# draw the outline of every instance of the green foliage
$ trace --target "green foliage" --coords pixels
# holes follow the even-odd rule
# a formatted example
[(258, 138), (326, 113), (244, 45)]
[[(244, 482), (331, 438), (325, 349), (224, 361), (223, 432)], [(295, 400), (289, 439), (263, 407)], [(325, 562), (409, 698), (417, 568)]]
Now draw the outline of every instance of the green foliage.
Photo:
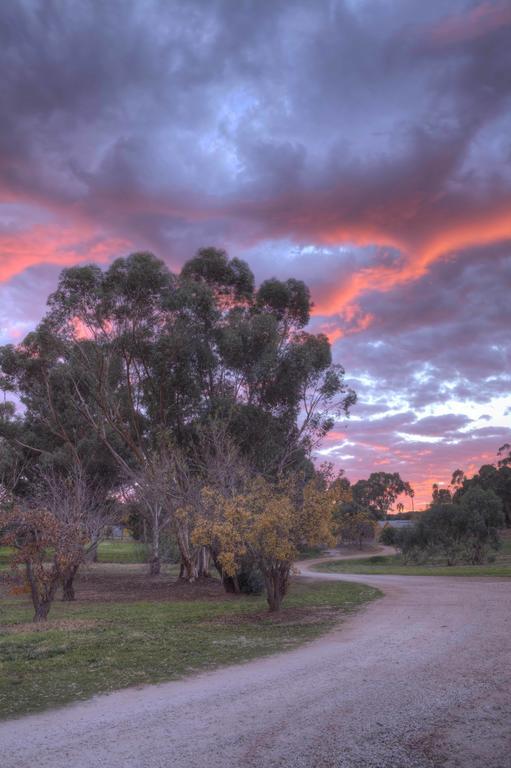
[(237, 578), (240, 592), (244, 594), (251, 594), (258, 595), (262, 594), (265, 588), (265, 584), (263, 575), (257, 566), (253, 563), (241, 568), (241, 571), (238, 573)]
[[(162, 262), (149, 253), (137, 253), (116, 261), (104, 272), (94, 265), (64, 269), (56, 291), (50, 296), (48, 317), (19, 346), (0, 349), (0, 364), (5, 388), (17, 390), (27, 410), (26, 424), (34, 449), (52, 452), (56, 461), (66, 463), (75, 449), (83, 458), (102, 454), (98, 466), (109, 462), (108, 473), (143, 463), (145, 454), (166, 434), (188, 450), (196, 439), (196, 427), (211, 417), (228, 419), (232, 435), (266, 473), (281, 473), (284, 467), (300, 464), (331, 427), (336, 414), (347, 413), (356, 398), (345, 386), (343, 368), (332, 365), (328, 339), (301, 331), (308, 320), (311, 305), (309, 291), (300, 280), (266, 280), (255, 293), (252, 273), (247, 264), (209, 247), (185, 264), (179, 276), (173, 275)], [(255, 431), (259, 436), (257, 452), (252, 449)]]
[(285, 282), (272, 278), (262, 283), (257, 293), (257, 307), (270, 311), (280, 320), (299, 328), (303, 327), (308, 323), (310, 316), (311, 302), (309, 289), (303, 282), (295, 279), (289, 279)]
[(0, 349), (3, 388), (16, 391), (26, 409), (21, 428), (28, 453), (26, 477), (46, 466), (65, 474), (78, 464), (93, 484), (103, 480), (106, 493), (131, 488), (152, 547), (151, 568), (157, 574), (160, 561), (160, 537), (168, 530), (178, 544), (187, 579), (195, 578), (194, 552), (190, 537), (194, 518), (201, 513), (199, 500), (201, 437), (205, 426), (220, 420), (253, 472), (275, 485), (293, 472), (311, 473), (310, 456), (341, 414), (347, 415), (356, 395), (345, 384), (343, 367), (332, 364), (329, 339), (303, 331), (311, 312), (310, 290), (300, 280), (266, 280), (256, 291), (249, 265), (214, 248), (205, 248), (185, 264), (179, 275), (172, 274), (163, 262), (150, 253), (137, 253), (115, 260), (104, 272), (94, 264), (63, 270), (56, 291), (48, 298), (49, 311), (38, 327), (17, 346)]
[(398, 473), (375, 472), (371, 474), (367, 480), (360, 480), (352, 486), (353, 500), (358, 507), (369, 511), (375, 520), (383, 520), (387, 514), (399, 495), (405, 494), (413, 498), (413, 491), (409, 483), (403, 480)]
[(388, 546), (395, 546), (397, 542), (397, 535), (398, 531), (390, 525), (385, 525), (380, 534), (379, 540), (381, 544)]
[(452, 500), (452, 496), (450, 490), (446, 488), (440, 488), (438, 484), (434, 483), (432, 487), (432, 504), (449, 504)]
[(188, 261), (184, 266), (181, 273), (182, 278), (204, 282), (221, 296), (235, 300), (250, 299), (254, 292), (254, 276), (246, 263), (236, 258), (229, 259), (225, 251), (211, 247), (200, 249), (195, 257)]
[(484, 464), (472, 478), (467, 478), (462, 471), (458, 469), (453, 473), (452, 484), (454, 491), (453, 501), (460, 501), (466, 493), (475, 488), (492, 491), (501, 499), (506, 527), (511, 527), (511, 460), (506, 453), (509, 448), (506, 444), (499, 449), (497, 466)]
[(472, 487), (459, 499), (458, 503), (434, 504), (421, 514), (414, 526), (400, 531), (396, 536), (395, 544), (401, 549), (405, 560), (424, 561), (431, 557), (443, 556), (448, 566), (459, 562), (479, 564), (487, 561), (490, 549), (498, 550), (499, 542), (497, 529), (504, 524), (501, 499), (492, 491), (476, 487)]

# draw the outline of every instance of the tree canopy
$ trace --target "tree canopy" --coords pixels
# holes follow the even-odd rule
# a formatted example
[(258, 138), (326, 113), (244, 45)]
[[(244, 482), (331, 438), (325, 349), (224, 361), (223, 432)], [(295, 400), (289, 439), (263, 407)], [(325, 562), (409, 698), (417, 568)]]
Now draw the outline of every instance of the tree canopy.
[[(77, 469), (96, 485), (102, 478), (110, 491), (135, 503), (152, 534), (151, 572), (159, 572), (159, 538), (169, 530), (179, 546), (184, 576), (190, 580), (197, 576), (196, 544), (191, 536), (204, 505), (199, 488), (211, 485), (204, 462), (204, 437), (210, 424), (221, 424), (226, 437), (250, 471), (250, 482), (242, 492), (246, 498), (250, 488), (270, 489), (286, 508), (282, 486), (292, 478), (303, 488), (315, 474), (310, 457), (337, 418), (348, 414), (357, 397), (345, 384), (343, 367), (333, 363), (328, 337), (306, 331), (312, 305), (308, 288), (301, 280), (270, 278), (257, 287), (249, 265), (215, 248), (203, 248), (176, 275), (161, 260), (144, 252), (117, 259), (104, 271), (94, 264), (64, 269), (40, 325), (19, 344), (0, 348), (1, 388), (16, 393), (25, 411), (17, 423), (13, 414), (0, 425), (5, 439), (31, 468), (44, 464), (65, 474)], [(296, 493), (292, 499), (293, 511), (301, 506)], [(20, 477), (12, 489), (20, 492)]]
[(511, 447), (506, 443), (498, 449), (496, 464), (488, 464), (481, 466), (478, 472), (470, 478), (466, 477), (462, 470), (458, 469), (453, 473), (451, 483), (453, 490), (453, 497), (455, 501), (461, 500), (466, 493), (475, 488), (493, 491), (501, 501), (506, 527), (511, 527)]

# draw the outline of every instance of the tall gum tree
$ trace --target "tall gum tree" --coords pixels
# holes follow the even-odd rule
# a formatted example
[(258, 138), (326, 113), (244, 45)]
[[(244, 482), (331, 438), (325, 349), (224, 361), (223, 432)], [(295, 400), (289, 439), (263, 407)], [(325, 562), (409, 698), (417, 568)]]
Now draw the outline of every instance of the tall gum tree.
[[(4, 372), (16, 357), (14, 384), (32, 399), (32, 412), (39, 410), (51, 430), (74, 451), (76, 434), (59, 415), (70, 412), (107, 450), (125, 484), (140, 489), (162, 486), (161, 453), (166, 451), (165, 465), (172, 465), (174, 453), (184, 457), (190, 482), (197, 470), (190, 459), (200, 442), (200, 429), (212, 419), (223, 422), (244, 459), (269, 482), (278, 483), (293, 471), (310, 471), (310, 456), (339, 415), (348, 413), (356, 395), (345, 384), (343, 367), (333, 365), (327, 338), (305, 332), (311, 309), (310, 293), (302, 281), (269, 279), (256, 290), (249, 266), (237, 259), (229, 259), (222, 250), (204, 248), (175, 276), (154, 255), (140, 252), (115, 261), (105, 272), (93, 265), (64, 269), (56, 291), (49, 298), (49, 311), (40, 326), (17, 349), (3, 350)], [(159, 537), (164, 529), (172, 530), (180, 549), (184, 576), (192, 580), (196, 575), (190, 533), (193, 504), (186, 500), (183, 482), (177, 491), (160, 494), (145, 492), (143, 507), (152, 531), (151, 573), (160, 570)]]

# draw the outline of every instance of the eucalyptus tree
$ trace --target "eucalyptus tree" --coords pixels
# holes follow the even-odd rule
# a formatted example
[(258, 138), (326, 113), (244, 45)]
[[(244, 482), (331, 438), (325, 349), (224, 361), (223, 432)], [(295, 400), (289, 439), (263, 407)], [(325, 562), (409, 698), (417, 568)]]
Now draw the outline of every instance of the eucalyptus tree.
[[(152, 534), (151, 574), (160, 572), (159, 542), (162, 531), (178, 521), (168, 495), (157, 494), (151, 489), (163, 487), (162, 471), (169, 463), (164, 460), (171, 441), (183, 442), (187, 430), (195, 418), (201, 397), (200, 354), (205, 351), (198, 345), (192, 317), (195, 296), (178, 289), (176, 278), (163, 263), (150, 254), (140, 253), (115, 261), (104, 273), (96, 266), (79, 267), (63, 271), (57, 290), (49, 299), (50, 310), (43, 323), (64, 348), (72, 405), (107, 448), (116, 463), (123, 481), (141, 496)], [(181, 549), (182, 558), (188, 563), (191, 559), (187, 550)], [(178, 544), (187, 538), (177, 535)]]
[(473, 488), (480, 488), (484, 490), (491, 490), (501, 499), (504, 517), (504, 525), (509, 528), (511, 524), (511, 453), (509, 444), (505, 444), (498, 449), (496, 465), (490, 464), (482, 465), (476, 474), (469, 478), (465, 475), (461, 469), (457, 469), (453, 474), (451, 482), (453, 489), (453, 499), (460, 502), (464, 495)]
[(374, 472), (367, 479), (359, 480), (352, 486), (353, 500), (355, 504), (369, 512), (376, 521), (385, 519), (390, 509), (400, 495), (404, 494), (412, 498), (414, 493), (410, 484), (402, 479), (398, 473)]
[(4, 507), (12, 503), (16, 494), (20, 491), (24, 484), (28, 461), (26, 450), (17, 442), (22, 433), (23, 425), (22, 419), (17, 414), (13, 402), (6, 401), (0, 405), (0, 507)]
[[(355, 393), (345, 385), (343, 366), (333, 364), (329, 340), (322, 334), (314, 335), (303, 330), (309, 321), (312, 304), (309, 290), (303, 282), (295, 279), (281, 281), (274, 278), (264, 281), (256, 290), (246, 264), (243, 269), (236, 260), (229, 262), (223, 252), (206, 249), (184, 267), (181, 274), (188, 280), (209, 286), (217, 299), (216, 304), (219, 314), (210, 338), (215, 364), (211, 372), (209, 395), (210, 412), (229, 421), (231, 434), (242, 450), (268, 477), (280, 477), (292, 468), (303, 465), (339, 417), (347, 414), (356, 400)], [(231, 273), (228, 269), (229, 264), (234, 266)]]
[(159, 537), (164, 529), (172, 530), (180, 549), (185, 577), (192, 580), (196, 574), (189, 519), (197, 502), (194, 476), (199, 473), (194, 461), (204, 425), (213, 420), (222, 421), (244, 460), (271, 482), (281, 481), (289, 471), (310, 470), (310, 454), (341, 414), (347, 414), (356, 397), (345, 384), (342, 366), (333, 365), (328, 338), (305, 332), (312, 305), (307, 287), (300, 280), (267, 280), (256, 289), (250, 267), (239, 259), (229, 259), (222, 250), (204, 248), (175, 275), (151, 253), (137, 253), (115, 261), (104, 272), (96, 265), (74, 267), (63, 271), (56, 291), (48, 298), (49, 311), (37, 329), (17, 347), (5, 347), (0, 354), (0, 366), (9, 385), (18, 391), (26, 410), (26, 421), (38, 433), (39, 450), (48, 450), (45, 442), (77, 460), (83, 460), (84, 444), (94, 454), (109, 457), (100, 463), (138, 497), (152, 530), (151, 573), (160, 572)]

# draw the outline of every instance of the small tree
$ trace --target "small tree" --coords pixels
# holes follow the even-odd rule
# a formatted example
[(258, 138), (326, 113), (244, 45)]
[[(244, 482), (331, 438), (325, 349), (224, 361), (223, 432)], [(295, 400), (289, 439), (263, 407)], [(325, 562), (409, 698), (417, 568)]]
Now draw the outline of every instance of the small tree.
[(389, 546), (397, 546), (399, 537), (397, 529), (393, 528), (391, 525), (387, 524), (383, 527), (379, 539), (380, 543)]
[(341, 506), (341, 514), (337, 517), (338, 521), (338, 531), (344, 543), (356, 543), (359, 549), (362, 550), (364, 541), (374, 538), (376, 524), (373, 517), (369, 512), (350, 503)]
[(70, 569), (78, 566), (84, 557), (84, 535), (82, 529), (73, 522), (64, 522), (56, 517), (50, 510), (28, 508), (14, 508), (0, 513), (0, 544), (14, 548), (14, 553), (10, 561), (14, 577), (22, 580), (30, 592), (34, 609), (34, 622), (46, 621), (59, 584)]
[(63, 601), (71, 601), (75, 599), (74, 580), (80, 564), (96, 551), (106, 526), (114, 522), (114, 504), (108, 497), (108, 489), (102, 484), (87, 477), (81, 465), (77, 464), (67, 473), (60, 473), (53, 469), (40, 470), (41, 479), (37, 495), (37, 503), (46, 508), (65, 531), (74, 531), (74, 539), (77, 547), (81, 547), (81, 551), (67, 560), (67, 567), (63, 568), (62, 575)]
[(235, 577), (242, 559), (248, 554), (253, 560), (263, 575), (269, 611), (279, 611), (288, 587), (290, 573), (300, 547), (333, 543), (333, 513), (336, 503), (335, 484), (326, 487), (322, 476), (317, 476), (300, 488), (296, 480), (272, 484), (260, 476), (248, 480), (244, 490), (227, 497), (210, 488), (204, 488), (202, 495), (204, 505), (209, 511), (197, 525), (194, 535), (195, 542), (214, 547), (217, 552), (221, 571)]
[(166, 530), (171, 532), (179, 549), (181, 564), (181, 578), (191, 582), (197, 578), (198, 572), (194, 547), (190, 537), (193, 519), (199, 491), (189, 463), (180, 449), (165, 441), (161, 441), (158, 449), (147, 453), (144, 463), (135, 469), (126, 471), (128, 495), (138, 501), (141, 512), (148, 524), (151, 532), (151, 546), (150, 575), (158, 575), (161, 569), (160, 546), (161, 535)]

